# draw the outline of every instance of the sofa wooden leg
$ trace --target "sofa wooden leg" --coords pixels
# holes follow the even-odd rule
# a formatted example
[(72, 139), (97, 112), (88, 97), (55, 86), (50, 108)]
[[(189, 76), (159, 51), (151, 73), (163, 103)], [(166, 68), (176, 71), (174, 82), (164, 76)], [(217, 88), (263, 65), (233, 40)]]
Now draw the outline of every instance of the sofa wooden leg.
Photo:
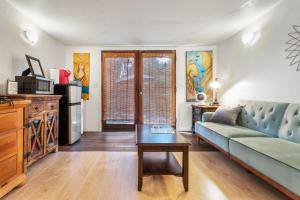
[(196, 135), (198, 136), (196, 136), (197, 144), (200, 144), (201, 139), (200, 136)]

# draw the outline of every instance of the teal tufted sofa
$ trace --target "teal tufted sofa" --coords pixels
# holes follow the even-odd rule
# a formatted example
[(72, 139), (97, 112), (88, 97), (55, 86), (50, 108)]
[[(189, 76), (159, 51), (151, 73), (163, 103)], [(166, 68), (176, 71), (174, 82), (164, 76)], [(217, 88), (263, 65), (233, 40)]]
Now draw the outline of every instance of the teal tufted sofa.
[(270, 102), (248, 101), (243, 101), (239, 103), (244, 106), (238, 118), (236, 126), (227, 125), (215, 123), (210, 121), (213, 113), (204, 113), (202, 121), (196, 122), (195, 126), (197, 135), (201, 138), (214, 146), (226, 155), (251, 171), (289, 196), (294, 199), (300, 199), (300, 108), (300, 104), (294, 104)]

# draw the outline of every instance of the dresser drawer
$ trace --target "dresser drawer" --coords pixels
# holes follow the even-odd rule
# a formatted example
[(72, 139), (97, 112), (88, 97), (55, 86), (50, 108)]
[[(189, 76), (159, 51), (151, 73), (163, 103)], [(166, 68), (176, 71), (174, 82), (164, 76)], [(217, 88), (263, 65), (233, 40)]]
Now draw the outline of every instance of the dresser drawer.
[(56, 102), (49, 102), (45, 103), (45, 109), (48, 110), (57, 110), (58, 108), (58, 103)]
[(34, 103), (30, 105), (29, 108), (29, 113), (34, 113), (43, 112), (45, 110), (44, 105), (43, 103)]
[(17, 129), (18, 127), (18, 120), (17, 118), (18, 116), (16, 111), (14, 112), (0, 113), (0, 132), (9, 131), (7, 130)]
[(0, 136), (0, 161), (4, 158), (10, 155), (16, 154), (17, 152), (17, 131), (1, 135)]
[(4, 185), (8, 180), (17, 174), (17, 156), (15, 155), (11, 157), (2, 161), (0, 161), (0, 187)]

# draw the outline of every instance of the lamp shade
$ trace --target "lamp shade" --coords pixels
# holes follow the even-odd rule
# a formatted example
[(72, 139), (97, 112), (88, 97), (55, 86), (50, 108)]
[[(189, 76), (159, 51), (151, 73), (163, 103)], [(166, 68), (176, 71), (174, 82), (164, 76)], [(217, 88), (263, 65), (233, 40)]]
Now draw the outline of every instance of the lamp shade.
[(210, 83), (210, 87), (214, 89), (217, 89), (221, 87), (221, 85), (218, 80), (218, 78), (215, 79), (215, 80)]

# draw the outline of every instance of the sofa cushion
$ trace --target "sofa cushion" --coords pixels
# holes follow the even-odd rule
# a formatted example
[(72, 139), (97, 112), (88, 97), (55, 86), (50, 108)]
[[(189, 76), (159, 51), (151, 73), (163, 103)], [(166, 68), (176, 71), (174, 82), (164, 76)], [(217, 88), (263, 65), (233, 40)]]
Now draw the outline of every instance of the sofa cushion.
[(279, 131), (279, 137), (293, 142), (300, 143), (300, 104), (289, 104), (282, 121), (281, 127)]
[(291, 191), (298, 195), (300, 195), (300, 152), (300, 145), (289, 141), (278, 138), (265, 138), (253, 137), (251, 138), (234, 138), (230, 140), (229, 145), (229, 150), (231, 155), (241, 160), (265, 175), (287, 188)]
[(213, 122), (196, 122), (195, 127), (196, 133), (222, 148), (224, 151), (229, 152), (229, 140), (230, 138), (243, 137), (268, 137), (268, 136), (260, 132), (243, 127), (239, 126), (233, 126), (215, 123)]
[(196, 134), (197, 134), (204, 138), (208, 140), (212, 143), (216, 145), (222, 149), (226, 152), (229, 152), (229, 145), (228, 138), (221, 135), (210, 129), (205, 127), (202, 123), (198, 122), (196, 122), (195, 126), (195, 130)]
[(262, 132), (269, 135), (270, 136), (274, 137), (278, 137), (278, 134), (279, 128), (281, 124), (283, 116), (288, 105), (287, 103), (264, 102), (254, 101), (242, 101), (241, 100), (240, 105), (244, 106), (240, 115), (238, 119), (238, 125), (245, 127)]
[(234, 126), (222, 124), (211, 122), (198, 122), (196, 123), (200, 124), (206, 128), (218, 133), (219, 134), (227, 138), (244, 137), (268, 137), (266, 134), (250, 129), (244, 127), (238, 126)]

